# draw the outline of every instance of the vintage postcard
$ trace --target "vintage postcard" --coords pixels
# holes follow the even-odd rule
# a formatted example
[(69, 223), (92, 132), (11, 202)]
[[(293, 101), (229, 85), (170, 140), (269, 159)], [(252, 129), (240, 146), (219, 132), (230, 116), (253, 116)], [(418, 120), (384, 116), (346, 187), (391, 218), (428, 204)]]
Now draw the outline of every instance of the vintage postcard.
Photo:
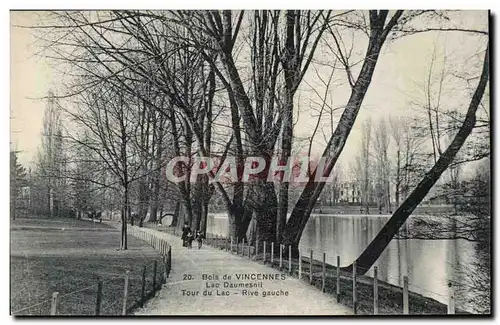
[(343, 315), (492, 315), (491, 292), (490, 45), (490, 11), (483, 10), (108, 10), (10, 11), (10, 125), (10, 312), (12, 316), (98, 316)]

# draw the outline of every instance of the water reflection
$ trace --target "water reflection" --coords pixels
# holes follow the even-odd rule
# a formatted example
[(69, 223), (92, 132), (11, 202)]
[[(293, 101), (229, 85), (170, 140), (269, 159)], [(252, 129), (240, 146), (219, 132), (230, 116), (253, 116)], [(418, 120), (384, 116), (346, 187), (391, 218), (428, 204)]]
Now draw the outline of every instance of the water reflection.
[[(467, 292), (463, 275), (470, 271), (471, 263), (475, 258), (474, 244), (463, 240), (430, 240), (410, 239), (408, 240), (392, 240), (377, 262), (380, 279), (402, 287), (404, 274), (409, 277), (409, 286), (410, 290), (435, 299), (444, 303), (448, 303), (448, 280), (463, 286), (460, 291)], [(309, 256), (310, 250), (314, 250), (314, 256), (319, 259), (324, 251), (326, 255), (326, 261), (332, 265), (336, 265), (336, 255), (341, 256), (341, 266), (349, 265), (367, 246), (389, 218), (385, 216), (354, 216), (312, 215), (305, 228), (299, 247), (303, 256)], [(207, 223), (207, 232), (223, 235), (228, 235), (228, 221), (225, 214), (210, 214)], [(466, 303), (464, 295), (456, 295), (456, 307), (471, 310), (471, 306)], [(369, 270), (368, 275), (373, 276), (373, 268)], [(411, 226), (411, 217), (407, 223)]]

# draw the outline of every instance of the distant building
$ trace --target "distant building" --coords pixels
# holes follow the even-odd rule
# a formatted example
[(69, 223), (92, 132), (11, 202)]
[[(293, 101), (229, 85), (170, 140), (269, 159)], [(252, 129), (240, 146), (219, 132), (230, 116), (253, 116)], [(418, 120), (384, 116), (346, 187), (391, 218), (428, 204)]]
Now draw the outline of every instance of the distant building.
[(353, 182), (341, 182), (339, 185), (339, 203), (361, 203), (362, 195), (361, 196), (361, 191), (357, 183)]

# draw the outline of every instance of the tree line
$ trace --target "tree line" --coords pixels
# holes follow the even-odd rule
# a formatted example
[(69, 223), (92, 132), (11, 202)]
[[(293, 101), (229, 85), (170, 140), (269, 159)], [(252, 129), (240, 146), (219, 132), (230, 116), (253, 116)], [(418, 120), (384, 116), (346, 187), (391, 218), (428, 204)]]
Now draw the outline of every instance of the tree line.
[[(364, 122), (359, 152), (351, 169), (367, 203), (372, 194), (393, 216), (356, 262), (361, 273), (368, 270), (416, 207), (446, 171), (456, 176), (461, 149), (470, 145), (469, 135), (489, 128), (489, 119), (476, 119), (477, 110), (488, 110), (484, 99), (489, 77), (488, 31), (449, 27), (448, 12), (426, 10), (314, 11), (304, 10), (205, 11), (70, 11), (45, 13), (33, 28), (44, 45), (42, 54), (56, 64), (66, 87), (49, 96), (37, 173), (40, 179), (37, 194), (49, 211), (54, 211), (53, 205), (70, 206), (78, 213), (90, 208), (108, 207), (120, 211), (122, 226), (121, 249), (127, 249), (126, 226), (134, 212), (141, 226), (148, 214), (151, 222), (162, 218), (167, 209), (175, 211), (174, 223), (186, 221), (195, 229), (205, 229), (211, 200), (217, 197), (227, 212), (231, 236), (252, 242), (257, 240), (291, 245), (293, 254), (297, 256), (300, 237), (322, 193), (333, 190), (330, 184), (315, 181), (316, 167), (309, 170), (309, 180), (301, 189), (291, 189), (289, 183), (260, 180), (246, 184), (240, 177), (230, 185), (210, 181), (214, 173), (197, 176), (196, 182), (188, 180), (170, 184), (163, 175), (163, 169), (170, 159), (177, 156), (198, 157), (218, 156), (223, 160), (231, 155), (241, 167), (246, 157), (259, 156), (269, 163), (274, 156), (285, 162), (303, 145), (309, 152), (322, 133), (324, 140), (321, 155), (325, 162), (322, 175), (328, 178), (336, 165), (354, 126), (380, 58), (388, 44), (416, 34), (438, 31), (473, 35), (483, 41), (480, 58), (466, 68), (472, 77), (460, 70), (460, 78), (468, 80), (470, 94), (465, 113), (457, 113), (460, 107), (444, 108), (440, 86), (449, 81), (443, 76), (436, 82), (430, 80), (441, 73), (429, 69), (429, 79), (423, 88), (426, 101), (412, 104), (420, 109), (424, 118), (416, 123), (406, 117)], [(319, 103), (315, 107), (317, 123), (309, 139), (298, 139), (295, 128), (301, 108), (300, 95), (306, 76), (315, 70), (323, 83), (324, 94), (317, 92)], [(329, 90), (337, 86), (334, 73), (340, 75), (349, 95), (340, 109), (329, 105)], [(479, 159), (490, 154), (486, 146), (481, 152), (463, 156), (464, 161)], [(423, 158), (421, 145), (431, 141), (432, 159)], [(318, 67), (332, 72), (327, 79), (321, 79)], [(395, 202), (391, 202), (391, 193), (395, 193)]]

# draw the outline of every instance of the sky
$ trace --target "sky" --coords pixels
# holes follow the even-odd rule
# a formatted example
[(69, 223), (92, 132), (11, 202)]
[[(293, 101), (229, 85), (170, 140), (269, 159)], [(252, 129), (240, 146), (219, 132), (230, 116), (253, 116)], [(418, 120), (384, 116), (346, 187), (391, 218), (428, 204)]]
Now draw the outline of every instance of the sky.
[(46, 104), (42, 99), (51, 88), (54, 76), (50, 67), (45, 59), (35, 54), (39, 51), (36, 45), (36, 40), (29, 29), (12, 27), (16, 25), (25, 26), (31, 24), (36, 15), (32, 13), (11, 12), (11, 17), (10, 82), (11, 100), (10, 104), (11, 118), (11, 148), (19, 151), (19, 160), (21, 164), (29, 164), (34, 157), (39, 143), (44, 113)]
[[(409, 108), (409, 102), (422, 100), (422, 85), (429, 69), (431, 56), (436, 52), (436, 62), (434, 67), (438, 72), (443, 66), (442, 60), (446, 52), (447, 59), (446, 67), (460, 70), (468, 67), (463, 64), (482, 60), (472, 56), (484, 48), (485, 38), (461, 33), (430, 32), (406, 37), (385, 44), (372, 80), (355, 125), (342, 155), (340, 163), (348, 166), (358, 151), (363, 121), (368, 118), (375, 120), (391, 116), (414, 114)], [(31, 164), (40, 141), (40, 136), (46, 103), (42, 98), (51, 90), (61, 87), (58, 83), (57, 73), (53, 70), (45, 59), (36, 54), (39, 50), (35, 38), (29, 29), (13, 27), (17, 25), (33, 25), (38, 15), (32, 12), (11, 12), (11, 148), (19, 151), (19, 159), (22, 164)], [(328, 79), (331, 70), (322, 66), (310, 67), (297, 96), (299, 115), (296, 111), (295, 135), (305, 137), (309, 136), (316, 122), (309, 107), (321, 99), (310, 89), (314, 88), (318, 93), (323, 94), (324, 88), (318, 81), (317, 70), (324, 80)], [(465, 11), (457, 13), (453, 23), (463, 28), (487, 28), (487, 11)], [(457, 91), (455, 81), (444, 87), (449, 89), (449, 95), (445, 98), (448, 106), (456, 105), (458, 110), (466, 108), (468, 94)], [(350, 93), (349, 88), (335, 82), (328, 93), (328, 100), (333, 99), (333, 106), (343, 106)], [(325, 46), (320, 46), (315, 59), (329, 60), (331, 55)], [(320, 133), (315, 144), (314, 151), (320, 154), (325, 144)], [(334, 79), (345, 81), (344, 72), (339, 70), (334, 75)], [(363, 54), (366, 42), (359, 42), (359, 53)], [(324, 128), (328, 137), (328, 128)]]

